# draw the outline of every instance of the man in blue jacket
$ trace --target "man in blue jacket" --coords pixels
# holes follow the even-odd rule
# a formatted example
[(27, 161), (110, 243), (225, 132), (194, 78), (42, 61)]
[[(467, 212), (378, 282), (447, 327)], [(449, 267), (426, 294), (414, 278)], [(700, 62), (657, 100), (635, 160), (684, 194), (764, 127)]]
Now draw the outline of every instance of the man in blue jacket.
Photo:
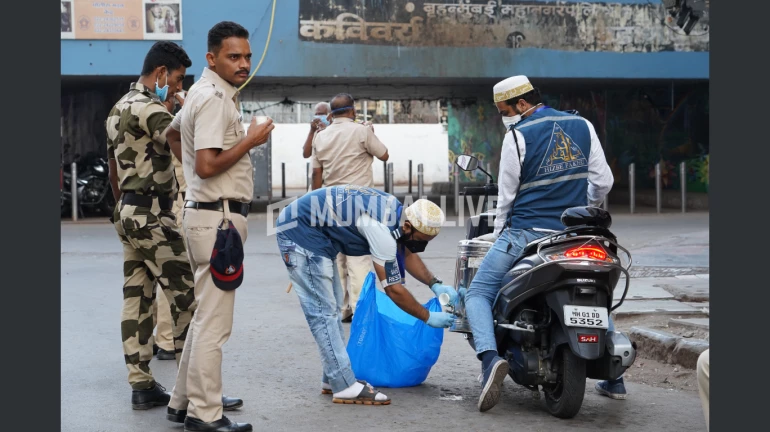
[(351, 256), (371, 255), (376, 274), (387, 294), (402, 310), (436, 328), (448, 328), (455, 318), (447, 312), (431, 312), (421, 305), (403, 285), (404, 269), (417, 280), (429, 286), (436, 296), (445, 293), (449, 295), (451, 305), (457, 300), (457, 293), (453, 287), (447, 286), (430, 272), (418, 255), (438, 234), (445, 216), (436, 204), (424, 199), (418, 200), (406, 208), (393, 196), (373, 188), (351, 185), (341, 185), (318, 189), (304, 195), (282, 210), (277, 220), (277, 242), (286, 268), (320, 352), (323, 369), (322, 393), (333, 394), (333, 402), (347, 404), (390, 405), (390, 399), (363, 381), (356, 381), (345, 346), (340, 312), (343, 300), (343, 292), (335, 259), (339, 253)]
[[(482, 390), (478, 404), (479, 411), (487, 411), (496, 405), (500, 396), (500, 386), (508, 371), (508, 363), (497, 354), (492, 311), (492, 305), (501, 287), (502, 279), (527, 244), (550, 233), (566, 229), (559, 220), (563, 211), (570, 207), (591, 205), (600, 206), (613, 185), (613, 177), (592, 123), (582, 117), (553, 109), (543, 104), (539, 92), (525, 76), (515, 76), (499, 82), (494, 88), (494, 100), (507, 130), (502, 147), (499, 175), (499, 199), (496, 214), (494, 234), (490, 234), (494, 243), (482, 262), (465, 296), (466, 311), (473, 335), (478, 358), (482, 361)], [(625, 399), (625, 389), (621, 378), (615, 382), (597, 384), (597, 391), (616, 399)]]

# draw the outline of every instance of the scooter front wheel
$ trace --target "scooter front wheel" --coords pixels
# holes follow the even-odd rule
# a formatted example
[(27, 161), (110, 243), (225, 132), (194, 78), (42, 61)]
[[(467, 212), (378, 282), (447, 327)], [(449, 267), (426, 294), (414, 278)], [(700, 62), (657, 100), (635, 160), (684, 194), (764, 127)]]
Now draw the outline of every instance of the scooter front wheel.
[(577, 415), (581, 407), (584, 398), (586, 381), (586, 364), (585, 360), (576, 356), (571, 350), (568, 345), (564, 345), (561, 350), (558, 368), (558, 378), (556, 383), (552, 386), (544, 386), (544, 390), (546, 406), (549, 413), (556, 417), (566, 419), (572, 418)]

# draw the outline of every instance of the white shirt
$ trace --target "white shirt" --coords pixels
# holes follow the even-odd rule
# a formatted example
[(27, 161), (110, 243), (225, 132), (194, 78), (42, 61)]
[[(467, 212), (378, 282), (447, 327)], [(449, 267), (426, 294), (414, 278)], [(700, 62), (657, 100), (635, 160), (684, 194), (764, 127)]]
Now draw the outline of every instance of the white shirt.
[[(516, 152), (513, 136), (510, 132), (506, 133), (502, 147), (498, 183), (499, 189), (494, 232), (495, 236), (499, 236), (506, 222), (508, 213), (513, 204), (520, 181), (521, 166), (525, 159), (526, 147), (524, 137), (522, 133), (514, 129), (518, 141), (518, 145), (521, 156), (520, 161)], [(598, 206), (602, 203), (614, 184), (614, 177), (608, 165), (600, 142), (593, 126), (590, 121), (583, 119), (587, 124), (591, 139), (591, 146), (588, 164), (588, 187), (587, 196), (589, 205)]]

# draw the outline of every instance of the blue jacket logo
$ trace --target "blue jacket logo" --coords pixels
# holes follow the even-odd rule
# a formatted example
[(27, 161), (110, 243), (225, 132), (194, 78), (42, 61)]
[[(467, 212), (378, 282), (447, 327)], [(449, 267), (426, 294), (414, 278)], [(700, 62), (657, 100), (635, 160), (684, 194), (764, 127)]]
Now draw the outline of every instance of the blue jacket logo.
[(558, 173), (588, 165), (587, 159), (579, 147), (558, 123), (554, 123), (552, 134), (548, 148), (536, 176)]

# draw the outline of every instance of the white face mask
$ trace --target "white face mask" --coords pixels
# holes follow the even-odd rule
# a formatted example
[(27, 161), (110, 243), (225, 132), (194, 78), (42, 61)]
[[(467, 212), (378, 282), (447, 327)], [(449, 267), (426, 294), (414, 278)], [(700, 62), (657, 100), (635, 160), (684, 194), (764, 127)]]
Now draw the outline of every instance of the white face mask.
[(516, 124), (521, 121), (521, 115), (517, 115), (512, 117), (504, 116), (502, 117), (502, 121), (505, 126), (506, 130), (507, 130), (512, 126)]
[(505, 126), (507, 131), (511, 126), (512, 126), (518, 123), (522, 120), (522, 115), (523, 115), (534, 109), (540, 105), (542, 105), (542, 103), (541, 103), (532, 107), (523, 113), (522, 114), (511, 117), (505, 116), (502, 117), (502, 121)]

